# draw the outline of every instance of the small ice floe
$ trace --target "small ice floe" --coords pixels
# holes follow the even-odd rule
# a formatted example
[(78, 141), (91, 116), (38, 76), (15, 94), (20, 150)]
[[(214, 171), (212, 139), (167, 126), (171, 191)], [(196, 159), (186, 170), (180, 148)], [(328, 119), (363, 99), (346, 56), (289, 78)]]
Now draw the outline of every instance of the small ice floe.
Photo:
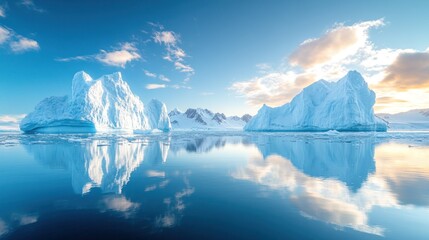
[(323, 133), (326, 135), (337, 135), (341, 133), (335, 130), (330, 130)]

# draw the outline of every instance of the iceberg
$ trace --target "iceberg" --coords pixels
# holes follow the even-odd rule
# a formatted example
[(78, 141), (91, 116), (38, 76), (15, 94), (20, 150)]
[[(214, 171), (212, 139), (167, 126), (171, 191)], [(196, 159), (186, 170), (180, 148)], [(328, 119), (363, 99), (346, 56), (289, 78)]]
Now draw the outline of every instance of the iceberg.
[(325, 80), (320, 80), (303, 89), (303, 91), (293, 98), (291, 102), (279, 107), (272, 108), (264, 105), (252, 119), (245, 125), (244, 130), (249, 131), (327, 131), (331, 130), (342, 131), (387, 131), (387, 126), (386, 122), (374, 115), (373, 106), (375, 102), (375, 93), (367, 87), (369, 86), (358, 71), (351, 71), (337, 82), (329, 82)]
[(58, 133), (71, 132), (90, 133), (104, 131), (148, 131), (157, 129), (163, 131), (169, 131), (171, 126), (166, 106), (161, 102), (157, 100), (152, 100), (145, 106), (138, 97), (133, 94), (128, 84), (123, 80), (120, 72), (102, 76), (101, 78), (94, 80), (86, 73), (82, 71), (75, 74), (72, 83), (72, 92), (71, 96), (56, 97), (49, 97), (43, 100), (36, 106), (34, 111), (27, 115), (20, 123), (20, 129), (27, 133)]

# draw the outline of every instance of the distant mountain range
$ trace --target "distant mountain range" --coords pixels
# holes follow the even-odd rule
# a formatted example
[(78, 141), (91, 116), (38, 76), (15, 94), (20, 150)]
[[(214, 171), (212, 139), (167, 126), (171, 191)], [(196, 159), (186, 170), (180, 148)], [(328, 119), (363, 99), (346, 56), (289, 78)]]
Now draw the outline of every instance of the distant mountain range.
[(190, 108), (183, 112), (176, 108), (169, 113), (169, 115), (173, 131), (174, 130), (242, 130), (244, 126), (253, 116), (246, 114), (240, 117), (238, 116), (232, 116), (228, 117), (222, 113), (215, 113), (207, 109), (197, 108), (196, 109)]
[(389, 128), (392, 129), (404, 130), (417, 129), (429, 129), (429, 109), (415, 109), (410, 111), (393, 114), (389, 114), (385, 113), (378, 114), (376, 115), (389, 123)]

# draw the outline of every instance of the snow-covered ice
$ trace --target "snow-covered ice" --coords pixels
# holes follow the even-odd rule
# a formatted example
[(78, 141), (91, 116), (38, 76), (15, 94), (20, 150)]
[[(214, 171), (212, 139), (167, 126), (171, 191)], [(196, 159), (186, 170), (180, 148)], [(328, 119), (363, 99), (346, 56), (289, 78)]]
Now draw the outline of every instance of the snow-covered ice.
[(244, 129), (248, 131), (326, 131), (330, 130), (345, 131), (387, 131), (387, 123), (374, 115), (373, 106), (375, 102), (375, 93), (367, 87), (369, 86), (358, 71), (350, 71), (346, 76), (342, 78), (337, 82), (329, 82), (324, 80), (320, 80), (303, 89), (303, 91), (293, 98), (291, 102), (279, 107), (272, 108), (264, 105), (252, 119), (245, 125)]
[(138, 97), (133, 94), (127, 83), (123, 80), (120, 72), (115, 73), (103, 76), (101, 78), (94, 80), (86, 73), (82, 71), (75, 74), (73, 79), (71, 96), (55, 97), (49, 97), (40, 102), (32, 113), (28, 114), (20, 123), (20, 129), (25, 132), (29, 133), (76, 132), (94, 132), (118, 130), (121, 131), (147, 131), (157, 129), (164, 131), (168, 131), (171, 127), (166, 107), (163, 103), (156, 100), (152, 100), (145, 106)]
[(415, 109), (408, 111), (394, 114), (390, 114), (382, 113), (376, 115), (388, 122), (389, 128), (393, 130), (410, 130), (429, 129), (429, 109)]
[(173, 130), (210, 130), (214, 131), (235, 130), (242, 130), (244, 126), (249, 120), (251, 117), (250, 115), (246, 114), (241, 117), (235, 116), (228, 117), (221, 113), (215, 113), (207, 109), (196, 108), (196, 109), (189, 108), (184, 113), (177, 109), (172, 110), (169, 114)]

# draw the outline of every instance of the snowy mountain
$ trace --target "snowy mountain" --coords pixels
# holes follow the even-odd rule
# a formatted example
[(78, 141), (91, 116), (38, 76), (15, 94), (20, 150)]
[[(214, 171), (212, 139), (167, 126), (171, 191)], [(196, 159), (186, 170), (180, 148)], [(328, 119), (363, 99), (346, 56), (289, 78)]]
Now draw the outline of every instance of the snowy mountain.
[(403, 130), (410, 129), (429, 129), (429, 109), (415, 109), (410, 111), (393, 114), (389, 114), (383, 113), (376, 115), (389, 123), (389, 128), (394, 129), (399, 129)]
[(110, 75), (105, 75), (98, 79), (94, 80), (86, 73), (82, 71), (75, 74), (72, 83), (72, 92), (71, 96), (56, 97), (49, 97), (43, 100), (36, 106), (34, 111), (26, 116), (20, 123), (20, 129), (25, 132), (29, 133), (74, 132), (91, 132), (116, 130), (125, 131), (146, 131), (156, 129), (167, 131), (171, 128), (170, 122), (165, 105), (157, 100), (152, 100), (145, 106), (138, 97), (133, 94), (126, 82), (122, 80), (121, 73), (118, 72)]
[(361, 75), (356, 71), (351, 71), (337, 82), (329, 82), (324, 80), (320, 80), (303, 89), (303, 91), (293, 98), (291, 102), (279, 107), (273, 108), (264, 105), (258, 112), (246, 125), (244, 129), (248, 131), (325, 131), (329, 130), (348, 131), (386, 131), (387, 125), (384, 121), (376, 117), (373, 112), (373, 106), (375, 102), (375, 93), (369, 89), (367, 84)]
[(207, 109), (196, 108), (196, 109), (188, 108), (185, 113), (177, 109), (172, 110), (169, 114), (173, 130), (242, 130), (244, 125), (248, 122), (251, 116), (247, 114), (241, 117), (235, 116), (230, 117), (226, 117), (224, 113), (214, 113)]

